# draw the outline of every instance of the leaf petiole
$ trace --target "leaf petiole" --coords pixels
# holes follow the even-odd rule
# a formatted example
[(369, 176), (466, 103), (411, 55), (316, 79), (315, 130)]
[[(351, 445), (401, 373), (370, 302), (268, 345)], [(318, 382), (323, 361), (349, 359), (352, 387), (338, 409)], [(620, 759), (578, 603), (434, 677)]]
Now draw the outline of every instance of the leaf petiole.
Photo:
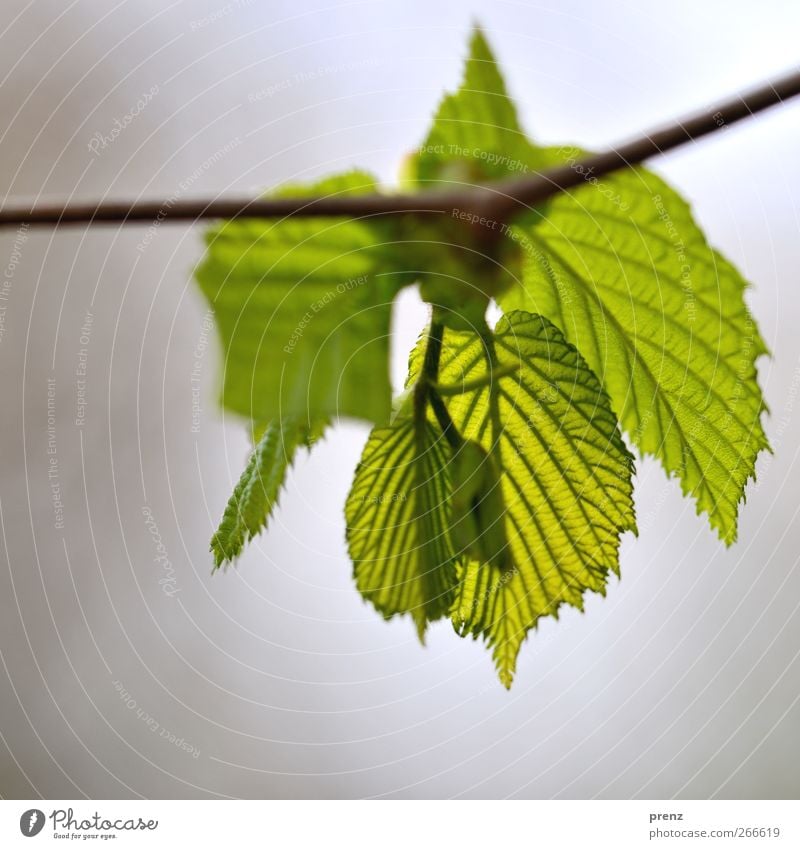
[(457, 450), (464, 441), (452, 420), (445, 404), (436, 387), (440, 361), (444, 326), (434, 312), (424, 355), (422, 371), (414, 389), (414, 415), (418, 424), (425, 422), (428, 403), (433, 411), (445, 437), (452, 448)]

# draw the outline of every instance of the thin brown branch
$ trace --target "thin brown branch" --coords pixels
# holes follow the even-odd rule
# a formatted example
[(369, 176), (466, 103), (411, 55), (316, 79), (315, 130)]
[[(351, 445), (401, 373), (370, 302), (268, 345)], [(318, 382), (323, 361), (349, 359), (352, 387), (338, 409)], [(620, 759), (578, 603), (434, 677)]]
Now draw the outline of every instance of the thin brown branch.
[(308, 198), (233, 198), (80, 202), (44, 202), (9, 204), (0, 209), (0, 226), (111, 223), (151, 222), (155, 220), (175, 222), (208, 219), (332, 216), (357, 217), (381, 214), (423, 215), (433, 213), (451, 213), (455, 209), (494, 221), (506, 223), (519, 207), (533, 207), (557, 193), (580, 184), (590, 176), (599, 177), (624, 167), (631, 166), (709, 134), (800, 94), (800, 71), (795, 71), (688, 117), (647, 133), (602, 153), (537, 174), (490, 183), (480, 187), (465, 187), (422, 194), (378, 194)]
[(800, 71), (795, 71), (768, 82), (749, 92), (738, 95), (695, 114), (653, 130), (607, 151), (586, 157), (578, 162), (565, 165), (532, 177), (516, 178), (487, 187), (483, 209), (485, 215), (496, 220), (505, 220), (518, 206), (533, 207), (559, 192), (578, 185), (591, 177), (599, 177), (624, 167), (634, 166), (653, 156), (661, 154), (731, 125), (800, 94)]

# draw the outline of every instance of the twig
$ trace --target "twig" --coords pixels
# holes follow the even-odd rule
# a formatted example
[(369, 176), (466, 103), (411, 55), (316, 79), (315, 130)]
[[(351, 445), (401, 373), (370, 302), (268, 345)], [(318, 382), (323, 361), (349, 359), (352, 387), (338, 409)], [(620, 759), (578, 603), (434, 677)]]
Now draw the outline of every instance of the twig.
[(173, 201), (149, 200), (82, 202), (36, 202), (32, 204), (9, 204), (0, 209), (0, 226), (111, 223), (151, 222), (155, 220), (173, 222), (206, 219), (331, 216), (357, 217), (381, 214), (423, 215), (433, 213), (449, 213), (457, 209), (469, 215), (506, 223), (518, 207), (533, 207), (561, 191), (583, 183), (587, 174), (598, 177), (627, 166), (632, 166), (727, 126), (800, 94), (800, 71), (795, 71), (698, 113), (641, 136), (602, 153), (534, 175), (494, 182), (478, 187), (469, 187), (418, 194), (387, 194), (286, 198), (242, 198), (186, 199)]

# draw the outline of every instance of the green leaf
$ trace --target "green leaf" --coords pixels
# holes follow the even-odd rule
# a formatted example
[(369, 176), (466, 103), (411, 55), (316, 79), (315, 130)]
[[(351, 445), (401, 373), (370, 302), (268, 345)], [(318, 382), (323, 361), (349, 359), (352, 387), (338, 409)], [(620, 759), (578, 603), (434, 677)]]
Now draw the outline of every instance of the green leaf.
[[(736, 539), (738, 506), (748, 478), (754, 475), (756, 455), (768, 445), (760, 420), (765, 405), (757, 381), (755, 361), (766, 349), (744, 300), (745, 279), (725, 258), (709, 247), (687, 204), (660, 179), (642, 168), (618, 173), (588, 185), (553, 198), (541, 222), (517, 232), (523, 255), (523, 283), (499, 297), (504, 309), (524, 308), (546, 316), (563, 330), (602, 380), (623, 425), (641, 451), (658, 456), (667, 472), (679, 475), (684, 494), (691, 494), (726, 544)], [(562, 155), (576, 161), (568, 149)]]
[(422, 144), (406, 164), (404, 176), (407, 184), (430, 188), (432, 183), (473, 183), (507, 177), (548, 166), (548, 158), (529, 142), (520, 125), (515, 105), (509, 97), (495, 59), (482, 31), (476, 27), (471, 38), (469, 55), (466, 61), (462, 83), (457, 91), (444, 97), (435, 115), (432, 127)]
[[(195, 276), (215, 313), (225, 361), (222, 401), (227, 408), (258, 422), (290, 417), (308, 421), (341, 414), (380, 423), (389, 416), (391, 397), (388, 369), (388, 340), (392, 300), (399, 286), (388, 257), (386, 221), (323, 218), (289, 219), (278, 221), (236, 220), (223, 223), (207, 232), (208, 251)], [(285, 190), (280, 194), (331, 195), (377, 191), (373, 178), (355, 171), (305, 187)]]
[(440, 432), (427, 422), (416, 423), (410, 418), (398, 418), (388, 427), (374, 428), (364, 449), (346, 505), (347, 540), (359, 591), (387, 618), (410, 612), (422, 641), (427, 623), (448, 614), (452, 602), (455, 583), (454, 553), (450, 538), (448, 512), (451, 487), (448, 467), (451, 451)]
[[(473, 560), (460, 564), (458, 592), (451, 616), (459, 632), (485, 636), (491, 646), (500, 678), (507, 688), (512, 682), (519, 647), (541, 616), (554, 615), (565, 602), (582, 609), (585, 589), (604, 593), (608, 572), (618, 572), (619, 534), (635, 529), (631, 477), (634, 464), (622, 441), (610, 403), (593, 372), (557, 328), (543, 317), (514, 311), (500, 319), (494, 335), (494, 353), (485, 335), (448, 329), (445, 333), (439, 374), (442, 384), (463, 386), (465, 392), (444, 398), (450, 415), (463, 436), (480, 444), (498, 463), (511, 565), (504, 570)], [(409, 383), (417, 378), (423, 357), (419, 347), (412, 357)], [(497, 399), (496, 416), (492, 415), (492, 396)]]
[(310, 426), (302, 424), (295, 420), (272, 421), (263, 427), (246, 466), (226, 507), (218, 529), (212, 539), (210, 548), (214, 555), (215, 567), (234, 560), (240, 555), (245, 544), (264, 528), (275, 506), (289, 466), (293, 461), (297, 448), (301, 446), (310, 447), (322, 433), (325, 423), (316, 423)]

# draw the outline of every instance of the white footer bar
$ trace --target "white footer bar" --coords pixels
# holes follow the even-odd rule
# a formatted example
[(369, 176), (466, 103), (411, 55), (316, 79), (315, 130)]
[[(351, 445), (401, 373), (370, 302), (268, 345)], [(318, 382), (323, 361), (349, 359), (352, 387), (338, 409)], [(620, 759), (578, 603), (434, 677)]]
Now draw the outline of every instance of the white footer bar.
[(149, 847), (250, 847), (337, 847), (381, 849), (473, 849), (562, 849), (642, 849), (646, 847), (687, 847), (799, 849), (800, 845), (800, 803), (793, 801), (244, 801), (5, 801), (0, 801), (0, 847), (78, 844)]

